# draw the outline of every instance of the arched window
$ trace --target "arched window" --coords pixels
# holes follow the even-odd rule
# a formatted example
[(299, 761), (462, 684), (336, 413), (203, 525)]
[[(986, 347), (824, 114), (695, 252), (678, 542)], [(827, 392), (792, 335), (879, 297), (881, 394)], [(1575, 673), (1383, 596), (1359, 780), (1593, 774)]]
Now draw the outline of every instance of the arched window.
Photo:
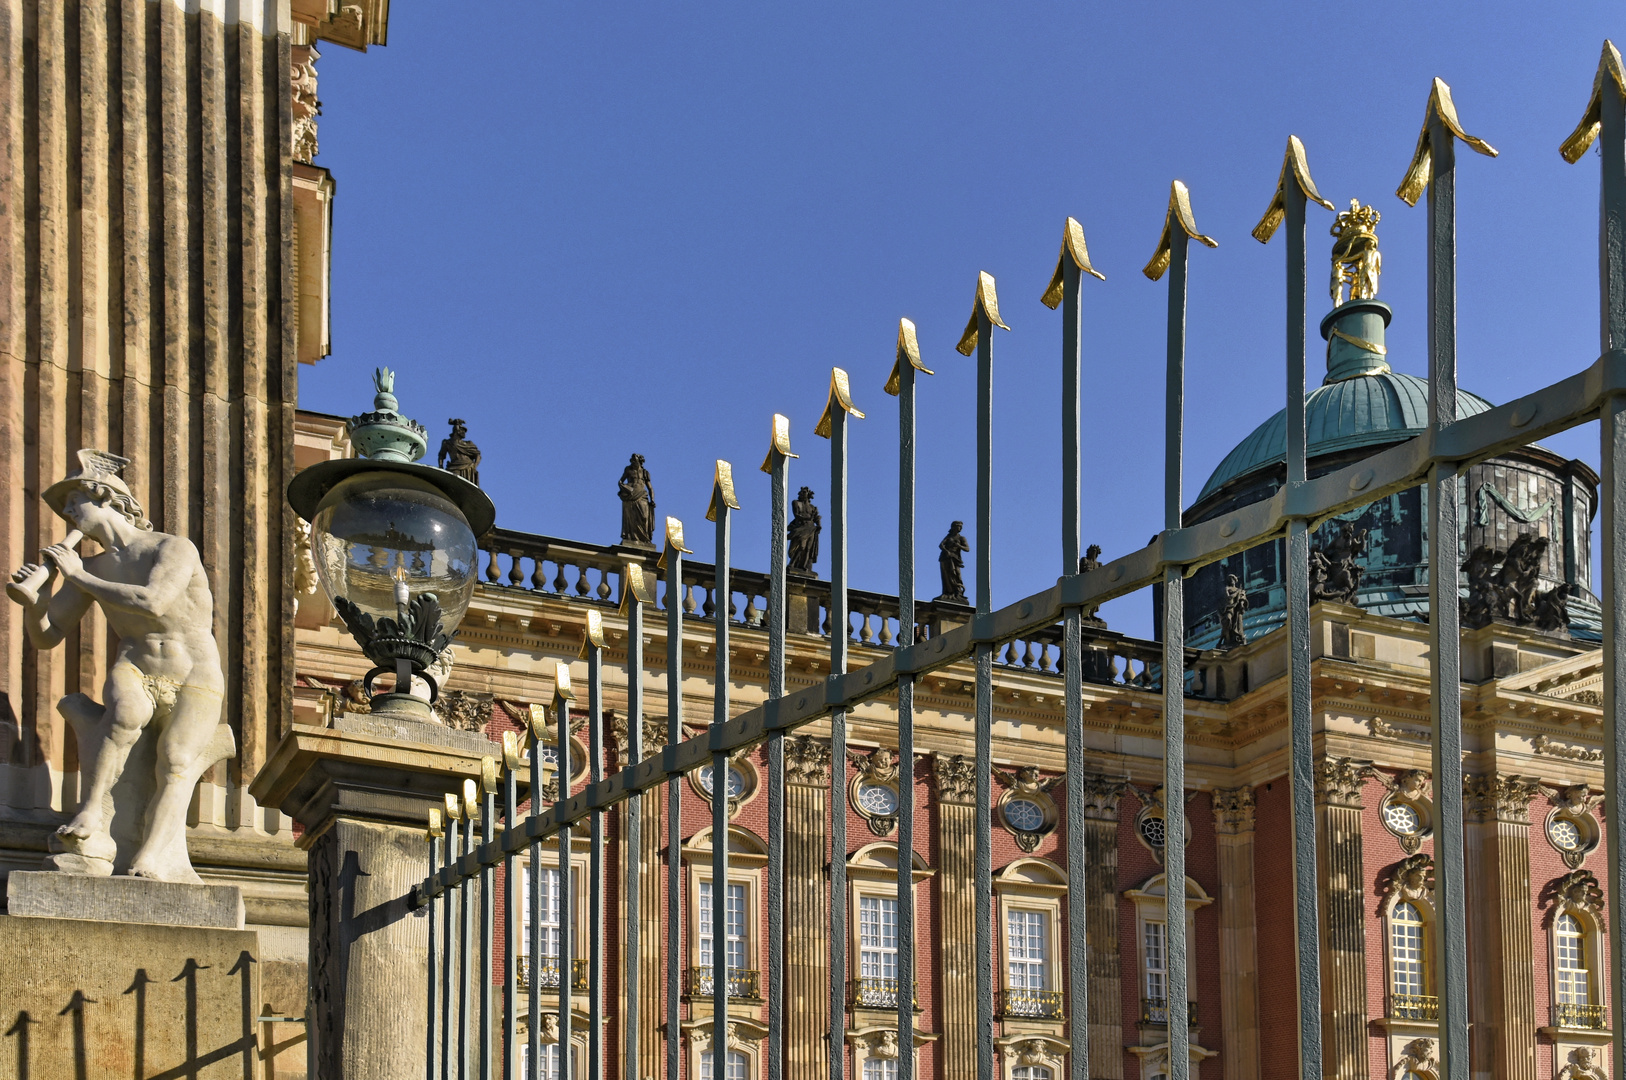
[(1434, 1019), (1437, 1007), (1432, 999), (1426, 998), (1428, 988), (1425, 969), (1424, 922), (1418, 907), (1409, 901), (1395, 904), (1389, 916), (1389, 943), (1391, 982), (1391, 1015), (1398, 1018)]
[[(748, 1060), (742, 1052), (730, 1051), (726, 1056), (727, 1076), (721, 1080), (747, 1080), (748, 1072)], [(701, 1051), (700, 1072), (700, 1080), (719, 1080), (714, 1074), (712, 1050)]]
[(1585, 932), (1580, 922), (1571, 914), (1563, 913), (1554, 922), (1556, 969), (1556, 1000), (1559, 1005), (1590, 1006), (1590, 981), (1587, 966)]

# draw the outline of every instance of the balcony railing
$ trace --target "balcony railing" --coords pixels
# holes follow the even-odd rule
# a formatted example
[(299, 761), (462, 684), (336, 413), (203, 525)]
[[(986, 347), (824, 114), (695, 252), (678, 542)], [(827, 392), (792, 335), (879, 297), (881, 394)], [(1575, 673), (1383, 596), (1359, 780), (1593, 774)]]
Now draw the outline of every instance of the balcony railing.
[(1437, 1020), (1439, 1016), (1438, 997), (1426, 995), (1390, 994), (1390, 1018), (1420, 1020)]
[[(555, 957), (543, 957), (537, 966), (537, 985), (539, 989), (558, 989), (560, 984), (559, 960)], [(574, 959), (572, 963), (571, 990), (584, 992), (588, 989), (587, 964), (586, 959)], [(530, 957), (522, 955), (516, 957), (517, 964), (516, 975), (519, 989), (528, 991), (531, 987), (531, 970)]]
[(1599, 1030), (1606, 1027), (1604, 1007), (1600, 1005), (1567, 1003), (1555, 1003), (1554, 1022), (1556, 1027), (1591, 1029)]
[[(1141, 1019), (1142, 1023), (1168, 1025), (1168, 1004), (1165, 998), (1142, 998), (1141, 1003)], [(1188, 1025), (1196, 1025), (1198, 1021), (1198, 1002), (1187, 999)]]
[[(728, 994), (730, 1000), (761, 1001), (759, 971), (750, 969), (729, 969), (727, 974)], [(684, 989), (685, 994), (692, 998), (710, 998), (714, 992), (714, 969), (709, 966), (687, 968)]]
[[(852, 1006), (856, 1008), (897, 1008), (900, 983), (895, 978), (863, 977), (855, 977), (850, 980), (849, 986)], [(914, 998), (911, 1003), (918, 1007), (918, 998)]]
[(1025, 988), (1003, 990), (1001, 1002), (1000, 1016), (1006, 1018), (1021, 1018), (1059, 1020), (1064, 1017), (1063, 996), (1060, 991)]

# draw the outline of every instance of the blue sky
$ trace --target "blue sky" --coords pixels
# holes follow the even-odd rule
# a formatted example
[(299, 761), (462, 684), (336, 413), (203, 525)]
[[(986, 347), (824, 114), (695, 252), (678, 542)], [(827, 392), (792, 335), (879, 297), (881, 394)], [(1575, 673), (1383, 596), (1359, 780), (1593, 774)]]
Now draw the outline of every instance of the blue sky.
[[(1068, 214), (1080, 218), (1103, 282), (1089, 282), (1085, 299), (1085, 537), (1114, 557), (1142, 545), (1161, 525), (1165, 285), (1144, 279), (1173, 177), (1189, 184), (1197, 223), (1221, 245), (1192, 251), (1185, 490), (1188, 504), (1221, 457), (1283, 403), (1282, 248), (1248, 236), (1270, 198), (1287, 134), (1303, 138), (1317, 184), (1340, 207), (1355, 196), (1378, 207), (1394, 367), (1425, 375), (1424, 212), (1396, 199), (1434, 75), (1451, 84), (1464, 126), (1502, 151), (1497, 160), (1459, 153), (1459, 344), (1461, 385), (1498, 403), (1575, 371), (1597, 356), (1597, 158), (1569, 167), (1556, 150), (1582, 114), (1603, 38), (1626, 39), (1619, 3), (1425, 5), (1035, 4), (506, 4), (463, 19), (424, 5), (393, 5), (389, 46), (362, 55), (323, 45), (319, 158), (336, 176), (332, 357), (300, 372), (302, 406), (346, 415), (370, 406), (370, 369), (393, 366), (404, 411), (428, 424), (436, 446), (449, 416), (465, 417), (486, 458), (480, 474), (503, 526), (610, 544), (620, 533), (615, 484), (630, 452), (646, 455), (661, 514), (680, 517), (700, 558), (712, 556), (705, 514), (715, 458), (732, 461), (742, 505), (734, 533), (736, 565), (766, 568), (768, 490), (761, 463), (774, 411), (792, 418), (793, 480), (828, 496), (828, 444), (813, 436), (833, 365), (847, 369), (864, 419), (851, 425), (852, 585), (896, 589), (896, 402), (882, 393), (901, 315), (915, 320), (928, 367), (920, 393), (920, 595), (936, 595), (935, 547), (950, 520), (974, 516), (974, 364), (953, 351), (981, 269), (995, 275), (1008, 332), (995, 344), (995, 604), (1045, 588), (1059, 572), (1059, 315), (1040, 306)], [(1322, 365), (1313, 326), (1324, 312), (1328, 213), (1311, 208), (1311, 385)], [(1149, 633), (1149, 595), (1119, 599), (1103, 612), (1116, 630)], [(1596, 465), (1595, 424), (1548, 443)]]

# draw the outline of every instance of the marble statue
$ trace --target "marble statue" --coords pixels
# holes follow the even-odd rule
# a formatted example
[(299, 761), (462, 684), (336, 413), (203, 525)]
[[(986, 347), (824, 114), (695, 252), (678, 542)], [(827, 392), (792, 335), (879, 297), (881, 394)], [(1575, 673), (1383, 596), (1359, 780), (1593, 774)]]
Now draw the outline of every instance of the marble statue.
[(969, 541), (962, 534), (963, 522), (955, 520), (940, 545), (939, 565), (942, 592), (936, 599), (963, 603), (967, 602), (963, 577), (964, 556), (970, 549)]
[(622, 518), (621, 543), (653, 548), (654, 516), (655, 506), (650, 475), (645, 466), (645, 457), (633, 453), (618, 483), (618, 495), (622, 502)]
[(822, 525), (820, 513), (813, 503), (815, 493), (811, 488), (804, 486), (799, 490), (798, 497), (792, 502), (792, 520), (788, 527), (788, 573), (794, 576), (818, 577), (814, 565), (818, 559), (819, 541)]
[(464, 419), (454, 418), (448, 421), (452, 429), (450, 435), (442, 441), (437, 457), (438, 466), (478, 486), (478, 468), (483, 457), (477, 445), (467, 438), (467, 427)]
[[(231, 728), (220, 720), (226, 681), (212, 631), (213, 597), (197, 548), (187, 538), (155, 531), (120, 473), (129, 460), (99, 450), (79, 450), (80, 470), (46, 489), (41, 498), (73, 528), (64, 541), (44, 549), (41, 563), (24, 565), (12, 575), (7, 595), (23, 607), (27, 635), (38, 650), (52, 649), (77, 626), (93, 603), (99, 605), (116, 639), (99, 704), (85, 693), (67, 694), (57, 706), (78, 737), (83, 797), (76, 815), (52, 836), (45, 868), (98, 877), (121, 873), (167, 881), (200, 882), (187, 854), (185, 827), (191, 796), (203, 772), (236, 750)], [(98, 543), (102, 552), (83, 559), (73, 550), (82, 537)]]

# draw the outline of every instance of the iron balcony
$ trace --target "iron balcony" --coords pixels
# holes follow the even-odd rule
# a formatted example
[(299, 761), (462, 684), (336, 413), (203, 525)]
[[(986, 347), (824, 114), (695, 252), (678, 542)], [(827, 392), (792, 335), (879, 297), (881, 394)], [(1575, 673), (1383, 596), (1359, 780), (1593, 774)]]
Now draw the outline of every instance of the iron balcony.
[(1554, 1007), (1554, 1026), (1564, 1028), (1575, 1028), (1601, 1030), (1607, 1027), (1603, 1005), (1567, 1003), (1556, 1003)]
[(1416, 1020), (1436, 1020), (1440, 1017), (1438, 997), (1426, 995), (1391, 994), (1389, 1014), (1392, 1018)]
[[(759, 1002), (763, 1000), (761, 996), (759, 970), (732, 968), (727, 971), (728, 997), (732, 1000)], [(714, 969), (709, 966), (687, 968), (684, 989), (685, 995), (692, 999), (709, 999), (714, 993)]]
[[(899, 988), (898, 980), (893, 978), (869, 977), (862, 976), (851, 979), (849, 984), (851, 1005), (855, 1008), (896, 1008), (898, 1004)], [(912, 998), (912, 1004), (918, 1007), (918, 998)]]
[(1057, 1020), (1064, 1019), (1064, 996), (1060, 991), (1028, 988), (1008, 988), (1003, 991), (999, 1015), (1003, 1018)]
[[(542, 989), (557, 989), (560, 984), (559, 960), (555, 957), (543, 957), (537, 967), (537, 986)], [(572, 963), (571, 990), (584, 992), (588, 989), (587, 966), (586, 959), (574, 959)], [(530, 972), (530, 956), (520, 955), (515, 958), (517, 983), (520, 990), (531, 989)]]
[[(1167, 1026), (1168, 1020), (1168, 1004), (1165, 998), (1142, 998), (1141, 1003), (1141, 1023)], [(1188, 1026), (1195, 1026), (1198, 1022), (1198, 1003), (1194, 1000), (1187, 1001)]]

